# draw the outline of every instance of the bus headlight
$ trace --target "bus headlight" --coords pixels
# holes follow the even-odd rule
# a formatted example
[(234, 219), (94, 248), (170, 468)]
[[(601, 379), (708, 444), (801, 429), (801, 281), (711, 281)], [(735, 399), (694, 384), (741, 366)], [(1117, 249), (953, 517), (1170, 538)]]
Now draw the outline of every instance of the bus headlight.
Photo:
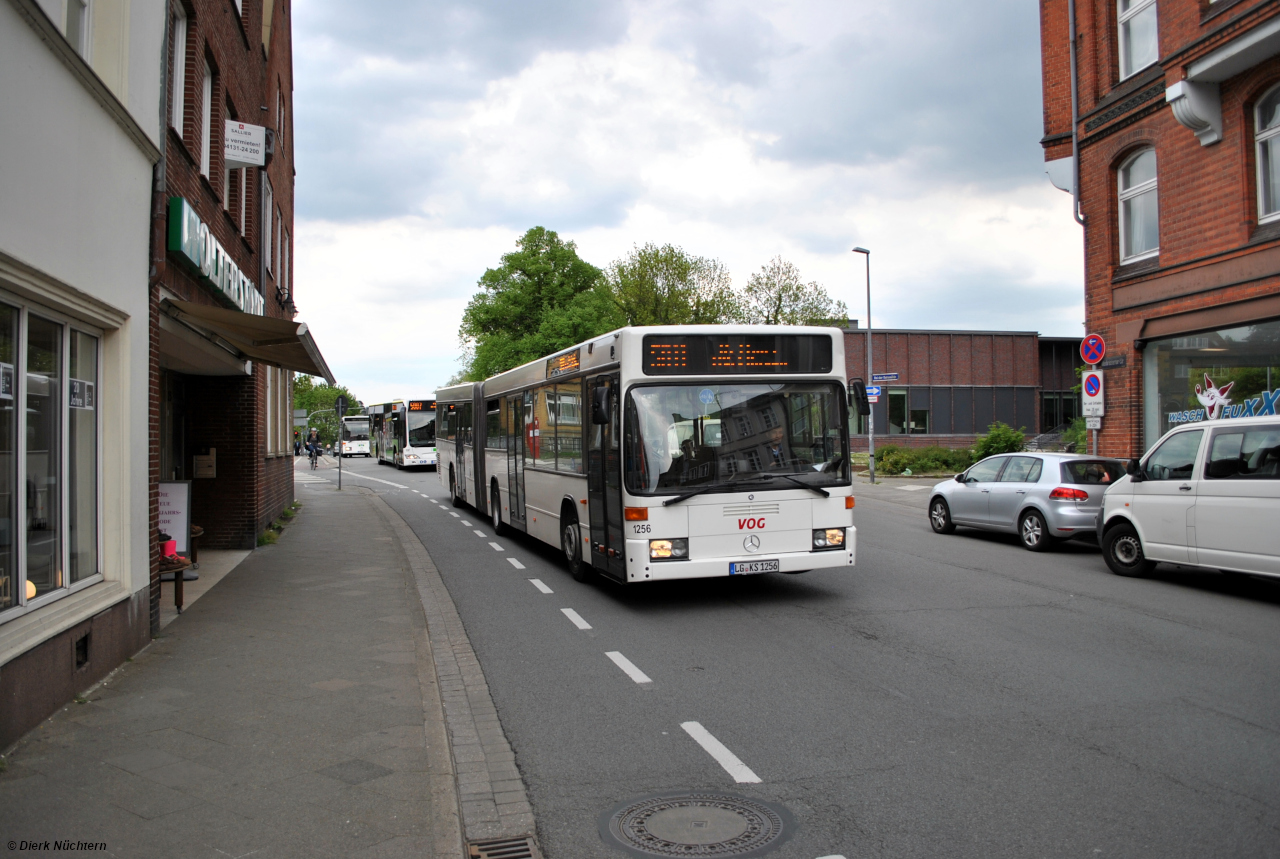
[(845, 534), (845, 529), (840, 528), (836, 529), (815, 529), (812, 534), (813, 540), (813, 548), (817, 550), (841, 548), (844, 544)]
[(688, 558), (688, 538), (677, 538), (675, 539), (658, 539), (649, 541), (649, 554), (651, 559), (658, 560), (682, 560)]

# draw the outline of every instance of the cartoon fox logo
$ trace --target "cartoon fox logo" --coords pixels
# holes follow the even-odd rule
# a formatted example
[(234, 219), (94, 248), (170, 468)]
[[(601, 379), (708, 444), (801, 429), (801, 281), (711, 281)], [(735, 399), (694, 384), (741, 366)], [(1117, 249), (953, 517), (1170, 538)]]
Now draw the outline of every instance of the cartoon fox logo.
[(1204, 376), (1204, 387), (1203, 392), (1200, 384), (1195, 386), (1196, 397), (1205, 409), (1208, 419), (1215, 420), (1220, 418), (1225, 407), (1230, 405), (1232, 401), (1226, 396), (1233, 386), (1235, 381), (1229, 382), (1221, 388), (1217, 388), (1206, 372)]

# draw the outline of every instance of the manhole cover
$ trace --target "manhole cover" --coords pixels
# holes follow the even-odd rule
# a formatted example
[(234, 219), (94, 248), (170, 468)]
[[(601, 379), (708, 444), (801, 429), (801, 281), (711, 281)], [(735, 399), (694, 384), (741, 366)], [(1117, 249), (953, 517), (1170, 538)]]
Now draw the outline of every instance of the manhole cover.
[(745, 797), (709, 792), (688, 791), (660, 795), (623, 804), (602, 817), (600, 822), (602, 838), (639, 856), (676, 857), (745, 857), (763, 854), (778, 846), (789, 835), (794, 825), (786, 810), (776, 805)]

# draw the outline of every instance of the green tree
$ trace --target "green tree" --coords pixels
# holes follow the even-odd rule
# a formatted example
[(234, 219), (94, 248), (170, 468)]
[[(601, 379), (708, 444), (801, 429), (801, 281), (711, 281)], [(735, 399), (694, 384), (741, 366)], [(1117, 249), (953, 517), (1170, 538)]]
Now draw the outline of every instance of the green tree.
[(346, 395), (348, 404), (347, 415), (362, 412), (364, 404), (355, 397), (346, 387), (339, 385), (329, 385), (321, 379), (301, 374), (294, 377), (293, 392), (293, 409), (306, 409), (309, 415), (319, 412), (309, 419), (308, 429), (298, 428), (304, 441), (311, 427), (317, 429), (322, 443), (331, 445), (337, 441), (338, 436), (339, 420), (334, 409), (338, 395)]
[(601, 270), (579, 258), (574, 242), (563, 241), (556, 232), (535, 226), (517, 241), (517, 250), (503, 255), (500, 267), (488, 269), (478, 282), (481, 291), (474, 296), (464, 312), (459, 334), (463, 347), (464, 368), (458, 381), (483, 379), (625, 324), (608, 292)]
[(670, 244), (659, 247), (651, 243), (635, 248), (628, 256), (613, 263), (608, 270), (608, 282), (614, 301), (629, 325), (711, 324), (740, 321), (742, 314), (740, 300), (732, 288), (729, 274), (722, 263), (717, 260), (698, 257)]
[(808, 325), (836, 325), (842, 328), (846, 323), (848, 309), (843, 302), (833, 300), (817, 282), (804, 283), (797, 268), (780, 257), (776, 257), (750, 278), (744, 292), (744, 320), (754, 324)]

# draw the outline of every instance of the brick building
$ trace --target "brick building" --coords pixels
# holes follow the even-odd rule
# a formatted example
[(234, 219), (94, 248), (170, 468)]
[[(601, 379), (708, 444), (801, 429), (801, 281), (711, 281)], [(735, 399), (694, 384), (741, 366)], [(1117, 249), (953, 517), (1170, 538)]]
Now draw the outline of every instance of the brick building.
[(1106, 370), (1106, 412), (1099, 440), (1102, 453), (1125, 457), (1141, 454), (1175, 423), (1204, 418), (1215, 389), (1228, 399), (1225, 415), (1273, 411), (1280, 380), (1280, 3), (1268, 0), (1041, 0), (1045, 157), (1053, 184), (1073, 194), (1084, 229), (1087, 329), (1106, 337), (1111, 367)]
[[(872, 331), (872, 370), (875, 375), (889, 375), (897, 378), (877, 382), (884, 391), (873, 407), (877, 443), (916, 447), (934, 445), (957, 448), (968, 447), (996, 421), (1024, 430), (1030, 437), (1068, 425), (1079, 413), (1075, 368), (1081, 365), (1079, 338), (1044, 338), (1033, 332), (1000, 332), (885, 329)], [(866, 378), (866, 329), (850, 328), (845, 333), (846, 370), (850, 379)], [(865, 417), (854, 427), (853, 449), (867, 450)]]
[[(293, 498), (291, 370), (333, 378), (304, 324), (297, 321), (293, 293), (293, 205), (292, 62), (289, 0), (169, 0), (164, 116), (166, 121), (163, 191), (153, 203), (152, 364), (151, 505), (153, 533), (170, 529), (160, 515), (160, 495), (190, 493), (190, 523), (204, 528), (200, 549), (248, 549)], [(266, 163), (262, 167), (237, 149), (241, 135), (261, 134)], [(159, 582), (153, 586), (152, 614), (158, 618)]]

